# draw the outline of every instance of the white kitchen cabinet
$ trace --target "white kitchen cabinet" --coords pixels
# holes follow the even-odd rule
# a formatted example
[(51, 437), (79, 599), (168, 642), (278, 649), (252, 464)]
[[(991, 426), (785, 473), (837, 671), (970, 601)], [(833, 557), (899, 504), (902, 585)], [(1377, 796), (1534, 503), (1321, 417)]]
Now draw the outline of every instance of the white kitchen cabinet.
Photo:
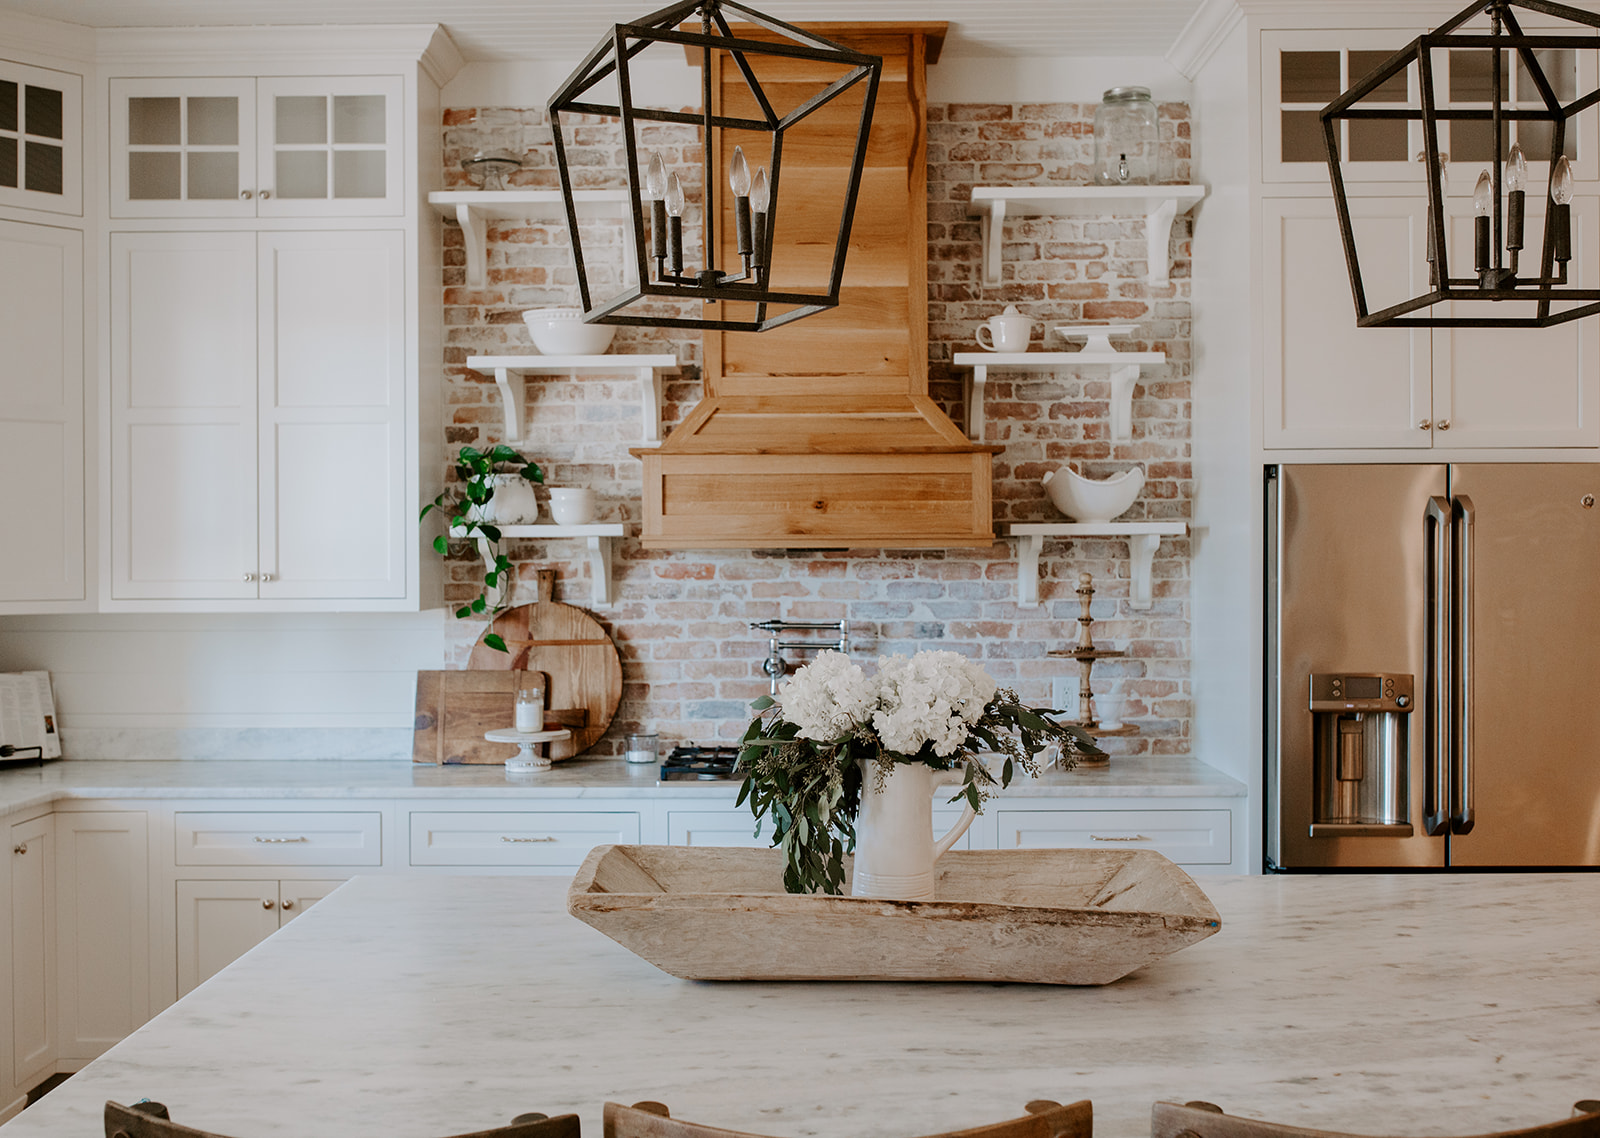
[[(747, 806), (723, 810), (699, 809), (685, 810), (669, 808), (666, 813), (668, 844), (677, 846), (770, 848), (772, 844), (772, 823), (770, 819), (762, 819), (760, 835), (756, 835), (756, 821)], [(932, 834), (935, 839), (942, 837), (960, 818), (962, 810), (949, 808), (940, 801), (932, 809)], [(950, 847), (954, 849), (972, 849), (970, 828)]]
[(93, 1059), (150, 1019), (149, 849), (146, 814), (140, 810), (61, 812), (55, 818), (57, 925), (57, 959), (59, 971), (59, 1059), (78, 1061)]
[(10, 1038), (11, 1063), (7, 1081), (19, 1091), (25, 1091), (54, 1071), (57, 1058), (57, 1000), (55, 828), (53, 815), (47, 814), (10, 825), (10, 907), (9, 912), (11, 1025)]
[(112, 217), (233, 218), (396, 216), (405, 213), (403, 82), (400, 76), (353, 77), (114, 78), (110, 82), (110, 211)]
[(376, 811), (177, 811), (173, 819), (175, 866), (337, 866), (376, 867), (382, 864), (382, 814)]
[(42, 602), (85, 601), (85, 525), (83, 235), (75, 229), (0, 220), (0, 343), (6, 346), (0, 361), (0, 485), (13, 489), (0, 499), (0, 612), (37, 608)]
[(343, 883), (343, 879), (182, 880), (176, 881), (177, 921), (177, 995), (182, 997)]
[(383, 229), (330, 232), (147, 232), (112, 234), (109, 603), (158, 599), (218, 602), (214, 607), (320, 608), (351, 600), (405, 601), (408, 544), (415, 539), (407, 488), (405, 234)]
[(0, 205), (77, 216), (82, 214), (82, 162), (83, 142), (82, 77), (76, 74), (0, 59)]
[[(1261, 211), (1263, 263), (1263, 439), (1266, 449), (1479, 447), (1488, 448), (1600, 446), (1600, 373), (1594, 320), (1576, 321), (1558, 328), (1518, 330), (1358, 328), (1332, 197), (1264, 198)], [(1417, 197), (1350, 197), (1369, 312), (1418, 295), (1427, 290), (1426, 201)], [(1600, 201), (1589, 195), (1573, 203), (1573, 276), (1592, 287), (1594, 235), (1600, 225)], [(1452, 277), (1470, 276), (1472, 267), (1470, 202), (1452, 198), (1449, 225)], [(1542, 213), (1530, 205), (1527, 233), (1542, 233)], [(1506, 315), (1522, 315), (1525, 306), (1506, 304)]]
[(594, 846), (606, 844), (638, 844), (641, 833), (640, 812), (636, 809), (496, 811), (422, 810), (410, 812), (410, 864), (414, 867), (466, 867), (546, 873), (569, 873), (577, 869)]
[(1010, 807), (997, 810), (999, 849), (1085, 848), (1104, 849), (1150, 848), (1182, 866), (1226, 866), (1232, 859), (1232, 812), (1228, 810), (1176, 809), (1103, 809), (1099, 810), (1025, 809)]

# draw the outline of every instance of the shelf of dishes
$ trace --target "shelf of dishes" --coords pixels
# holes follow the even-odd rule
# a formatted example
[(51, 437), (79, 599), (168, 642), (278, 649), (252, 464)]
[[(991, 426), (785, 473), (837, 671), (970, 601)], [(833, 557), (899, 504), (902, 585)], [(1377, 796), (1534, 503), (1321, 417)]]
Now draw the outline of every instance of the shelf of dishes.
[[(518, 539), (539, 540), (582, 538), (586, 544), (591, 578), (591, 592), (593, 603), (598, 606), (611, 606), (615, 600), (613, 565), (616, 544), (625, 534), (624, 523), (551, 524), (547, 523), (511, 524), (496, 524), (504, 540)], [(489, 543), (480, 536), (475, 538), (482, 560), (488, 565), (491, 559)], [(461, 539), (467, 536), (457, 529), (452, 529), (452, 536)]]
[(1189, 534), (1188, 523), (1181, 521), (1016, 523), (1009, 526), (1009, 535), (1018, 540), (1018, 606), (1035, 608), (1039, 603), (1039, 563), (1046, 538), (1063, 539), (1105, 537), (1127, 539), (1130, 556), (1130, 592), (1128, 604), (1131, 609), (1142, 610), (1152, 607), (1152, 568), (1154, 556), (1162, 537), (1183, 537)]

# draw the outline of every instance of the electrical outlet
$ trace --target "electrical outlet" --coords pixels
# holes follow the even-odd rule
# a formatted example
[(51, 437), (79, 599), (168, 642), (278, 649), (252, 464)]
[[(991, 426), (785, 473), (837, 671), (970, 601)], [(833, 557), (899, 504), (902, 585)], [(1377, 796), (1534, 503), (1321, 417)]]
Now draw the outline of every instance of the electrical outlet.
[(1079, 690), (1080, 676), (1059, 676), (1052, 678), (1051, 707), (1062, 712), (1064, 718), (1071, 719), (1076, 717), (1079, 704)]

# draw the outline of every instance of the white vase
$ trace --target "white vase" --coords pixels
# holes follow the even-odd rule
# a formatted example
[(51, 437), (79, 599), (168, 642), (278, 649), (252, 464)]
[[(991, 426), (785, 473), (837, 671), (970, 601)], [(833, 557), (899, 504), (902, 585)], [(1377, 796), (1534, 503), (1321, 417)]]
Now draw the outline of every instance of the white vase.
[(935, 771), (922, 763), (896, 763), (880, 791), (873, 788), (878, 776), (874, 762), (862, 760), (863, 780), (860, 811), (855, 824), (856, 839), (850, 896), (908, 900), (932, 900), (935, 894), (934, 862), (960, 838), (976, 816), (969, 803), (952, 829), (936, 842), (933, 837), (931, 813)]
[(494, 523), (500, 525), (531, 524), (537, 520), (539, 511), (538, 500), (532, 485), (517, 472), (496, 473), (490, 477), (494, 495), (484, 506), (477, 509), (476, 520)]

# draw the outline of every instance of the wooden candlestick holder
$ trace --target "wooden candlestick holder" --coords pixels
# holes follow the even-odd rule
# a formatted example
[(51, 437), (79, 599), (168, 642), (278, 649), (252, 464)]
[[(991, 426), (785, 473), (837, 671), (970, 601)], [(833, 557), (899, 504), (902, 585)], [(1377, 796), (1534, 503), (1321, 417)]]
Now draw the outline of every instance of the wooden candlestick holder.
[[(1079, 629), (1076, 645), (1070, 649), (1049, 651), (1048, 656), (1074, 658), (1080, 665), (1079, 707), (1075, 724), (1096, 737), (1124, 736), (1137, 734), (1137, 725), (1122, 724), (1112, 728), (1102, 728), (1098, 722), (1091, 684), (1095, 660), (1125, 656), (1125, 651), (1099, 648), (1093, 644), (1090, 611), (1094, 594), (1091, 574), (1084, 572), (1079, 574), (1079, 583), (1076, 592), (1080, 602)], [(1080, 759), (1081, 766), (1086, 760)]]

